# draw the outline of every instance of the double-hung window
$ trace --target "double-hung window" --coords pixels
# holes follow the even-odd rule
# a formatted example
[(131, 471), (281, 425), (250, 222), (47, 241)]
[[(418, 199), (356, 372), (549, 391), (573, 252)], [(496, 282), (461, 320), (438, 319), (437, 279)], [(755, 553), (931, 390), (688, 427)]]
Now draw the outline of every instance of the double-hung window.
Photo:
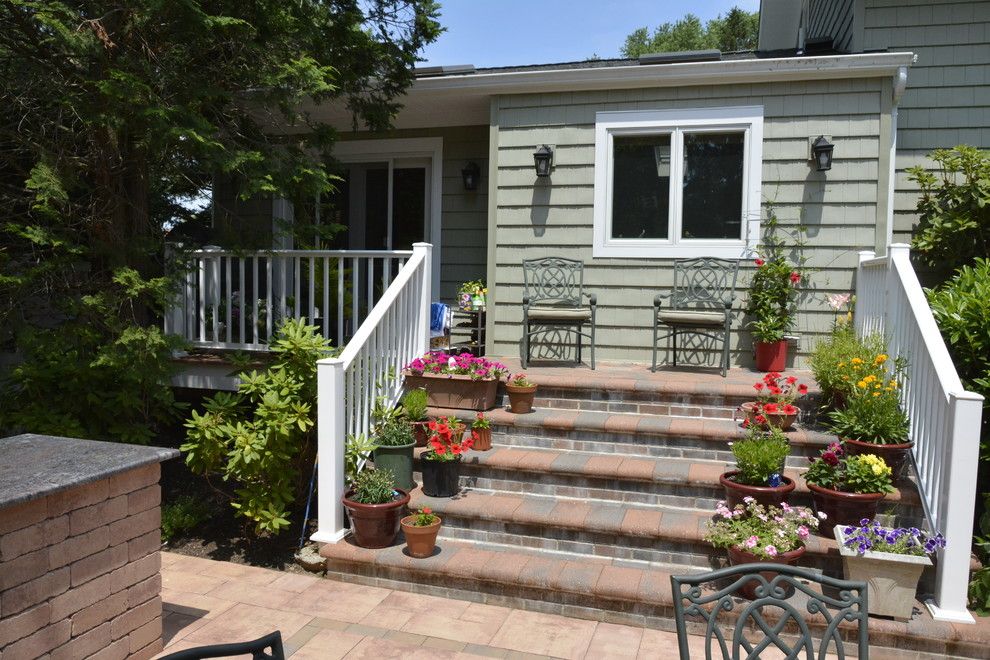
[(650, 258), (708, 256), (732, 258), (742, 256), (759, 241), (763, 107), (757, 106), (736, 107), (640, 111), (600, 112), (596, 115), (596, 139), (594, 218), (594, 257)]

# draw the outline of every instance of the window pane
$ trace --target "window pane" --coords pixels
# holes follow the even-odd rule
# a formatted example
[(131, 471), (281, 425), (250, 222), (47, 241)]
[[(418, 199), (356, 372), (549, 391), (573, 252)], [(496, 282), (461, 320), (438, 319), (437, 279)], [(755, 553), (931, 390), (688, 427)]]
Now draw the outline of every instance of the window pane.
[(628, 137), (616, 136), (613, 141), (614, 148), (612, 194), (612, 217), (611, 238), (623, 238), (668, 239), (669, 216), (671, 135), (661, 135)]
[(683, 185), (682, 226), (682, 238), (729, 239), (741, 239), (744, 150), (744, 132), (726, 133), (684, 133), (685, 163)]

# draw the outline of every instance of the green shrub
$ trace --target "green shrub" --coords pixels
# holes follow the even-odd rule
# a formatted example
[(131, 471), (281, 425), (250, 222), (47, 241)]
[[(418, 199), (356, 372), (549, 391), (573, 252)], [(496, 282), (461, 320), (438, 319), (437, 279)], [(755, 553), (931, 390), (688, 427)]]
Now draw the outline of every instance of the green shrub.
[(421, 388), (416, 388), (407, 392), (402, 399), (402, 409), (407, 420), (411, 422), (423, 421), (427, 418), (428, 400), (428, 395), (425, 389)]
[(377, 445), (373, 440), (362, 434), (357, 435), (348, 435), (345, 447), (345, 480), (348, 485), (353, 485), (359, 472), (363, 469), (365, 463), (370, 460)]
[(415, 437), (412, 428), (406, 423), (399, 420), (393, 420), (383, 426), (378, 432), (376, 436), (376, 444), (380, 447), (394, 447), (403, 446), (415, 443)]
[(771, 427), (768, 432), (753, 427), (747, 437), (732, 444), (732, 450), (739, 473), (734, 477), (737, 483), (754, 486), (767, 486), (772, 475), (780, 473), (785, 460), (790, 451), (789, 440), (779, 428)]
[(212, 508), (209, 503), (201, 498), (191, 495), (182, 495), (173, 502), (163, 503), (161, 511), (161, 533), (162, 541), (166, 542), (182, 536), (190, 531), (212, 516)]
[(354, 482), (350, 499), (356, 502), (364, 504), (383, 504), (393, 501), (395, 494), (395, 481), (393, 473), (389, 470), (368, 469), (360, 471)]
[(187, 442), (181, 446), (186, 462), (194, 473), (208, 476), (219, 474), (234, 490), (218, 490), (229, 499), (237, 515), (250, 519), (257, 534), (278, 533), (288, 526), (287, 509), (301, 494), (302, 475), (312, 464), (315, 454), (316, 369), (318, 360), (333, 354), (329, 341), (318, 334), (317, 328), (296, 320), (288, 320), (279, 326), (276, 339), (270, 347), (276, 359), (266, 371), (241, 374), (237, 393), (220, 393), (206, 400), (203, 415), (195, 411), (186, 423)]

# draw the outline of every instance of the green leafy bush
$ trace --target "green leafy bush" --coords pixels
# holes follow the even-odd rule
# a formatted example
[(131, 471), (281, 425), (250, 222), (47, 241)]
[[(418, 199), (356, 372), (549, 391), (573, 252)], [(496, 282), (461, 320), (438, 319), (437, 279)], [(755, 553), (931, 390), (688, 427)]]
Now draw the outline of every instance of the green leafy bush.
[(399, 420), (393, 420), (383, 426), (378, 432), (376, 436), (376, 444), (380, 447), (395, 447), (409, 445), (415, 443), (415, 437), (412, 428), (407, 424)]
[(173, 371), (171, 352), (182, 344), (177, 338), (166, 335), (157, 327), (140, 325), (135, 309), (145, 306), (159, 308), (169, 284), (165, 278), (144, 280), (132, 269), (119, 269), (114, 277), (111, 289), (66, 302), (65, 319), (53, 328), (25, 330), (18, 339), (18, 347), (24, 358), (0, 385), (0, 395), (5, 403), (0, 408), (0, 428), (6, 433), (21, 431), (143, 444), (153, 439), (161, 427), (177, 418), (183, 407), (175, 400), (170, 382)]
[(737, 483), (754, 486), (767, 486), (772, 475), (780, 473), (785, 460), (790, 451), (790, 444), (783, 432), (779, 428), (772, 427), (766, 432), (754, 427), (745, 439), (732, 443), (732, 451), (736, 461), (736, 467), (739, 472), (734, 479)]
[(161, 531), (162, 541), (166, 542), (186, 534), (197, 526), (211, 517), (212, 509), (209, 503), (201, 498), (191, 495), (182, 495), (173, 502), (163, 503), (161, 510)]
[(395, 496), (395, 481), (394, 476), (390, 470), (367, 469), (360, 472), (355, 479), (349, 499), (362, 504), (383, 504), (392, 502)]
[(854, 359), (858, 359), (864, 364), (872, 363), (877, 355), (886, 353), (886, 341), (882, 335), (875, 334), (862, 338), (857, 337), (852, 324), (844, 323), (835, 326), (829, 337), (818, 342), (811, 355), (810, 364), (815, 380), (821, 389), (823, 406), (832, 407), (840, 402), (844, 402), (860, 376), (850, 378), (850, 369)]
[(186, 424), (187, 442), (181, 446), (187, 464), (194, 473), (210, 476), (217, 475), (234, 490), (217, 489), (229, 499), (237, 514), (251, 520), (257, 534), (278, 533), (289, 525), (286, 515), (287, 507), (301, 495), (302, 474), (315, 457), (316, 361), (334, 354), (329, 341), (318, 334), (316, 327), (307, 325), (301, 320), (288, 320), (279, 326), (276, 339), (270, 347), (276, 359), (266, 371), (241, 374), (237, 393), (220, 393), (206, 400), (203, 415), (194, 410)]
[(421, 388), (415, 388), (407, 392), (402, 399), (402, 409), (407, 420), (411, 422), (423, 421), (427, 418), (428, 400), (428, 395), (425, 389)]
[(370, 460), (377, 445), (373, 440), (362, 434), (357, 435), (349, 435), (345, 445), (345, 480), (348, 485), (353, 485), (359, 472), (363, 469), (365, 463)]
[(898, 444), (907, 442), (910, 423), (908, 416), (900, 406), (897, 381), (892, 379), (884, 380), (869, 380), (877, 377), (870, 375), (854, 384), (853, 393), (847, 397), (845, 408), (829, 412), (829, 429), (839, 437), (879, 444)]

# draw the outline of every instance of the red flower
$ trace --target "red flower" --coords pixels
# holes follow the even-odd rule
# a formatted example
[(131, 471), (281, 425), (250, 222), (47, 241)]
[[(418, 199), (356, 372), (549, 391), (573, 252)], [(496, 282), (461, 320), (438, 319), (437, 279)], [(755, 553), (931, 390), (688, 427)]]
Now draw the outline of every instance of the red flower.
[(758, 268), (759, 267), (763, 266), (765, 263), (764, 259), (758, 258), (755, 260), (755, 264)]
[(462, 453), (462, 449), (460, 444), (455, 443), (451, 445), (451, 450), (454, 455), (458, 455)]
[(793, 376), (789, 376), (786, 381), (788, 385), (792, 385), (797, 382), (797, 378)]
[(791, 415), (797, 414), (798, 410), (796, 407), (790, 404), (786, 404), (783, 408), (784, 414)]
[(770, 387), (770, 392), (774, 395), (780, 395), (782, 392), (781, 388), (775, 385), (774, 385)]
[(764, 384), (759, 382), (753, 385), (753, 387), (758, 391), (762, 391)]
[(438, 425), (436, 421), (435, 420), (431, 420), (427, 425), (428, 429), (431, 431), (436, 431), (438, 427)]
[(443, 445), (439, 445), (434, 448), (435, 453), (438, 455), (445, 455), (447, 451), (445, 447)]
[(440, 435), (445, 436), (450, 434), (451, 430), (447, 424), (438, 424), (434, 430)]
[(760, 414), (759, 414), (755, 416), (754, 421), (758, 424), (763, 425), (767, 423), (767, 419), (764, 415)]
[(798, 387), (798, 392), (802, 395), (807, 393), (808, 389), (807, 385), (801, 383)]
[(430, 514), (432, 513), (432, 509), (429, 507), (423, 507), (420, 511), (424, 514)]
[(747, 419), (742, 420), (742, 427), (745, 428), (749, 428), (750, 424), (748, 417)]
[(834, 466), (838, 465), (839, 461), (838, 457), (835, 452), (831, 451), (826, 451), (822, 453), (822, 459), (827, 465)]
[(796, 284), (800, 281), (801, 277), (799, 273), (793, 271), (790, 275), (790, 279), (791, 283)]
[(779, 412), (779, 406), (775, 403), (767, 403), (764, 407), (764, 411), (770, 414), (774, 414)]

